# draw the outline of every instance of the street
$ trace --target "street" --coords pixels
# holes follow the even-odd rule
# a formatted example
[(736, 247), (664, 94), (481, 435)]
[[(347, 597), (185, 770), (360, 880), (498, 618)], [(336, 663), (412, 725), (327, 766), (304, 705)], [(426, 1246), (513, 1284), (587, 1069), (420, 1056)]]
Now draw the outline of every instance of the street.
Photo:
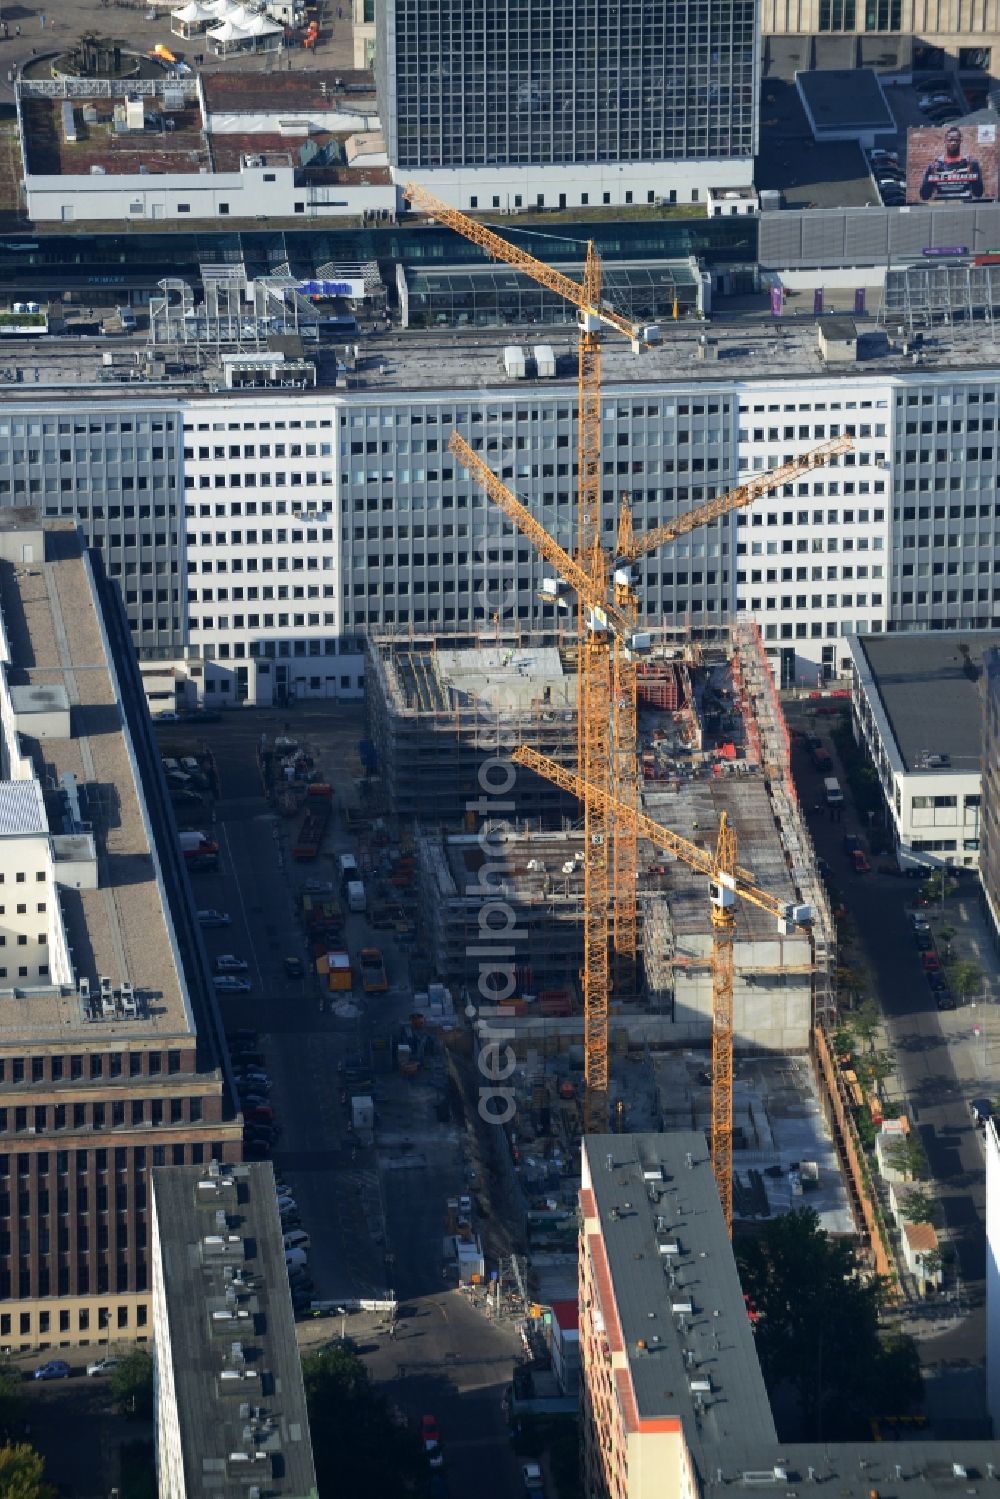
[[(855, 816), (826, 719), (813, 719), (801, 703), (785, 703), (789, 726), (820, 735), (835, 760), (848, 799), (842, 821), (832, 822), (822, 802), (822, 774), (813, 770), (801, 745), (793, 746), (793, 771), (818, 855), (831, 867), (828, 879), (847, 908), (852, 942), (861, 950), (885, 1018), (886, 1046), (896, 1059), (894, 1102), (907, 1103), (925, 1149), (932, 1179), (929, 1185), (940, 1204), (942, 1239), (954, 1251), (955, 1263), (945, 1281), (945, 1297), (930, 1307), (914, 1306), (905, 1320), (907, 1329), (917, 1337), (928, 1383), (928, 1408), (938, 1436), (980, 1434), (985, 1417), (985, 1382), (979, 1368), (985, 1358), (985, 1172), (982, 1142), (970, 1118), (969, 1101), (979, 1094), (995, 1095), (995, 1072), (990, 1072), (990, 1038), (996, 1036), (996, 1006), (960, 1004), (953, 1012), (938, 1012), (905, 916), (919, 890), (919, 882), (877, 872), (855, 875), (842, 843), (846, 832), (868, 835)], [(967, 878), (947, 903), (946, 917), (953, 927), (973, 933), (979, 918), (975, 879)], [(988, 973), (993, 970), (993, 956), (978, 935), (968, 937)], [(944, 923), (940, 910), (929, 910), (932, 929)]]
[[(214, 806), (214, 833), (221, 851), (219, 872), (192, 874), (195, 904), (230, 912), (232, 925), (203, 932), (210, 957), (230, 952), (248, 960), (252, 992), (220, 996), (226, 1028), (256, 1028), (273, 1084), (271, 1100), (283, 1130), (273, 1155), (276, 1176), (289, 1186), (312, 1244), (308, 1263), (318, 1300), (379, 1296), (391, 1288), (401, 1304), (394, 1336), (386, 1328), (363, 1344), (365, 1362), (390, 1398), (412, 1419), (433, 1412), (441, 1426), (450, 1492), (505, 1499), (518, 1477), (499, 1401), (519, 1345), (511, 1325), (493, 1326), (443, 1275), (446, 1200), (468, 1189), (462, 1120), (436, 1117), (441, 1093), (425, 1070), (411, 1079), (389, 1069), (389, 1040), (413, 1009), (406, 954), (387, 931), (373, 931), (364, 915), (345, 915), (345, 941), (354, 957), (362, 945), (377, 945), (384, 954), (390, 988), (387, 994), (347, 995), (358, 1016), (338, 1017), (317, 976), (287, 977), (285, 957), (309, 958), (294, 899), (308, 879), (337, 882), (336, 856), (352, 851), (364, 872), (374, 854), (347, 829), (343, 806), (358, 803), (358, 741), (366, 732), (361, 708), (298, 708), (288, 711), (234, 710), (215, 725), (163, 724), (158, 733), (165, 754), (178, 756), (204, 743), (215, 755), (220, 795)], [(301, 817), (282, 819), (265, 802), (255, 756), (261, 734), (287, 736), (309, 746), (318, 770), (334, 789), (336, 811), (319, 860), (297, 864), (288, 853)], [(374, 1040), (376, 1060), (377, 1129), (374, 1149), (350, 1139), (339, 1065)], [(337, 1334), (339, 1321), (300, 1322), (304, 1343)]]

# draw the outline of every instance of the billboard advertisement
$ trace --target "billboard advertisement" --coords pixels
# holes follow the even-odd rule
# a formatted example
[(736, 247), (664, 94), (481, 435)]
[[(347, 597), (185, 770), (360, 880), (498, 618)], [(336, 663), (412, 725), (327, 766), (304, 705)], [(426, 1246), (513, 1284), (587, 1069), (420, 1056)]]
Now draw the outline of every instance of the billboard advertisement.
[(998, 183), (997, 128), (995, 124), (964, 124), (960, 122), (937, 126), (912, 128), (907, 132), (906, 199), (909, 204), (934, 203), (984, 202), (996, 200)]

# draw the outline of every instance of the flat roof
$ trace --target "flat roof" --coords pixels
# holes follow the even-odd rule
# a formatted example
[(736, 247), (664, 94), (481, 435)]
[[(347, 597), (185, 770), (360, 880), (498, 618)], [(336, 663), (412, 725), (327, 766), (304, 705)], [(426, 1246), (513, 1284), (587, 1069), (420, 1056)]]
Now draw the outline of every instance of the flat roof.
[(149, 844), (131, 739), (123, 716), (117, 675), (106, 649), (89, 563), (73, 522), (36, 522), (45, 537), (46, 559), (17, 566), (0, 558), (0, 610), (11, 656), (6, 675), (9, 686), (63, 688), (70, 706), (72, 738), (35, 740), (21, 732), (20, 749), (31, 758), (39, 782), (52, 775), (57, 785), (68, 772), (88, 791), (87, 807), (98, 854), (99, 889), (58, 888), (76, 976), (88, 978), (94, 993), (101, 975), (132, 982), (139, 1004), (139, 1018), (87, 1021), (76, 991), (19, 990), (16, 1004), (0, 1003), (0, 1043), (13, 1039), (66, 1040), (70, 1035), (123, 1040), (192, 1033), (192, 1016), (174, 954), (172, 930)]
[[(680, 1131), (668, 1134), (604, 1135), (584, 1138), (590, 1184), (601, 1229), (638, 1421), (680, 1415), (689, 1442), (697, 1432), (703, 1442), (729, 1453), (728, 1466), (737, 1460), (750, 1435), (777, 1445), (777, 1435), (703, 1133)], [(698, 1394), (690, 1385), (708, 1380), (711, 1389)], [(691, 1307), (684, 1313), (671, 1310), (685, 1303)], [(606, 1326), (612, 1309), (604, 1308)]]
[(255, 72), (211, 71), (201, 75), (206, 110), (210, 113), (226, 111), (265, 111), (269, 114), (293, 116), (302, 111), (330, 112), (360, 107), (367, 100), (374, 106), (375, 92), (374, 76), (370, 70), (343, 69), (260, 73)]
[[(804, 377), (842, 385), (844, 400), (859, 402), (858, 376), (913, 378), (912, 355), (904, 355), (901, 340), (890, 341), (873, 318), (859, 326), (858, 362), (828, 365), (820, 355), (816, 318), (775, 319), (762, 311), (733, 323), (665, 322), (662, 342), (635, 357), (624, 339), (607, 337), (602, 345), (605, 398), (614, 397), (617, 388), (652, 393), (716, 385), (730, 390), (735, 381), (756, 381), (776, 386), (786, 381), (790, 401), (800, 394), (795, 387)], [(403, 330), (362, 338), (359, 366), (337, 398), (371, 401), (394, 395), (422, 401), (432, 392), (447, 392), (454, 400), (476, 388), (481, 400), (551, 395), (576, 400), (577, 341), (573, 324)], [(18, 348), (39, 370), (39, 383), (8, 388), (3, 395), (7, 408), (81, 399), (81, 392), (120, 405), (121, 387), (109, 389), (100, 355), (107, 342), (19, 339)], [(983, 323), (957, 323), (923, 333), (921, 379), (965, 371), (981, 379), (993, 372)], [(209, 360), (200, 370), (148, 382), (129, 382), (129, 400), (161, 401), (183, 393), (187, 400), (217, 399), (218, 366)], [(561, 373), (552, 379), (516, 380), (502, 375), (502, 351), (507, 344), (532, 345), (541, 341), (553, 349)], [(115, 351), (129, 355), (146, 349), (145, 333), (115, 338)], [(248, 394), (229, 393), (234, 399), (272, 402), (270, 394), (259, 391)], [(294, 392), (283, 391), (283, 399), (294, 399)]]
[[(161, 99), (152, 100), (153, 112), (172, 123), (172, 129), (151, 128), (117, 133), (113, 123), (115, 99), (73, 99), (78, 140), (66, 142), (62, 120), (62, 100), (22, 98), (21, 109), (25, 174), (31, 176), (83, 177), (93, 175), (125, 175), (178, 173), (199, 174), (210, 166), (199, 106), (189, 103), (182, 109), (165, 111)], [(83, 107), (96, 110), (97, 123), (84, 123), (82, 116)]]
[[(980, 765), (980, 685), (984, 651), (1000, 644), (1000, 631), (918, 631), (858, 636), (857, 643), (869, 665), (876, 689), (906, 771), (938, 774), (949, 772), (976, 773)], [(949, 756), (950, 765), (926, 764), (927, 756)]]
[[(683, 780), (679, 794), (657, 781), (646, 782), (642, 797), (643, 810), (655, 821), (711, 854), (715, 852), (720, 816), (724, 810), (737, 837), (740, 865), (752, 873), (755, 885), (784, 902), (796, 903), (800, 896), (792, 880), (765, 773), (753, 772), (742, 775)], [(679, 942), (691, 937), (711, 938), (710, 912), (705, 876), (666, 854), (655, 854), (664, 871), (662, 882), (674, 933)], [(809, 933), (797, 929), (787, 935), (781, 934), (774, 916), (745, 900), (736, 902), (736, 941), (780, 942), (789, 962), (803, 961), (797, 950), (809, 946)]]
[(795, 82), (819, 139), (826, 132), (895, 132), (896, 123), (875, 73), (870, 67), (800, 71), (795, 74)]
[(274, 1172), (270, 1162), (218, 1167), (154, 1167), (152, 1177), (156, 1238), (161, 1264), (153, 1266), (165, 1296), (169, 1344), (156, 1350), (171, 1363), (188, 1494), (224, 1499), (246, 1499), (249, 1483), (276, 1499), (315, 1499), (317, 1490), (305, 1396), (276, 1201)]
[[(928, 1499), (965, 1495), (1000, 1469), (1000, 1442), (982, 1440), (790, 1443), (779, 1441), (712, 1172), (705, 1137), (694, 1131), (585, 1137), (586, 1173), (611, 1275), (599, 1289), (614, 1298), (634, 1397), (632, 1410), (627, 1389), (617, 1386), (624, 1413), (639, 1418), (678, 1417), (697, 1472), (696, 1488), (713, 1499), (739, 1494), (800, 1493), (813, 1485), (827, 1487), (841, 1499), (870, 1499), (873, 1493)], [(689, 1388), (691, 1379), (708, 1380), (710, 1388), (699, 1393)], [(673, 1313), (673, 1301), (691, 1302), (691, 1313)], [(585, 1187), (582, 1202), (588, 1217), (593, 1218)]]
[(346, 138), (326, 131), (311, 131), (306, 137), (274, 132), (226, 132), (212, 133), (207, 138), (215, 172), (238, 172), (246, 157), (267, 158), (265, 165), (292, 165), (309, 180), (356, 185), (382, 185), (392, 181), (389, 167), (382, 165), (357, 166), (316, 163), (306, 151), (306, 160), (301, 154), (307, 142), (321, 151), (331, 143)]
[[(755, 164), (754, 182), (757, 190), (781, 190), (787, 208), (865, 206), (875, 195), (869, 167), (856, 141), (815, 141), (795, 83), (772, 75), (762, 84), (761, 145)], [(801, 43), (808, 55), (809, 38), (768, 37), (769, 56), (790, 45), (796, 55)], [(844, 39), (853, 43), (854, 37)]]

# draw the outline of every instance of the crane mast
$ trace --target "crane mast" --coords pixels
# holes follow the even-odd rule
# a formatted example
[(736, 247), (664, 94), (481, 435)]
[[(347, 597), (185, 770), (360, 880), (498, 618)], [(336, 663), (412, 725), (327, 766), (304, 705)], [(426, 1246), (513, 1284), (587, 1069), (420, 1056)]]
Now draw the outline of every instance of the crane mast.
[(758, 889), (738, 865), (736, 835), (724, 814), (714, 858), (661, 829), (639, 810), (638, 721), (636, 660), (638, 605), (629, 564), (660, 546), (782, 487), (803, 473), (830, 462), (854, 446), (850, 436), (838, 437), (709, 501), (669, 523), (636, 536), (627, 500), (621, 507), (616, 551), (613, 557), (602, 544), (601, 381), (601, 328), (609, 326), (628, 337), (634, 352), (659, 339), (658, 330), (635, 325), (602, 305), (602, 264), (592, 241), (588, 243), (582, 284), (560, 273), (412, 182), (403, 188), (406, 200), (569, 302), (578, 309), (578, 503), (575, 556), (567, 554), (455, 432), (449, 447), (490, 496), (576, 592), (578, 639), (578, 774), (574, 776), (530, 750), (518, 750), (513, 758), (578, 796), (584, 807), (584, 929), (582, 981), (585, 1041), (584, 1129), (589, 1133), (604, 1131), (608, 1124), (610, 947), (613, 938), (617, 992), (632, 993), (636, 986), (638, 842), (644, 836), (706, 874), (712, 882), (713, 970), (712, 1155), (728, 1224), (732, 1213), (733, 946), (736, 894), (786, 920), (788, 909)]

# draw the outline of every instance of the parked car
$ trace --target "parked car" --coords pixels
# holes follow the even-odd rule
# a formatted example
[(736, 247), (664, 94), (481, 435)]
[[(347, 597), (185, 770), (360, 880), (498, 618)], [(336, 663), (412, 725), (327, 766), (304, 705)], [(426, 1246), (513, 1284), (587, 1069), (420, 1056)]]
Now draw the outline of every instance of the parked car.
[(939, 1011), (954, 1011), (956, 1008), (956, 1002), (948, 990), (944, 989), (935, 992), (935, 999), (936, 1005)]
[(176, 711), (170, 710), (162, 710), (155, 713), (153, 717), (156, 722), (179, 722), (180, 716)]
[(286, 975), (291, 978), (300, 978), (304, 976), (305, 970), (305, 966), (303, 960), (299, 957), (289, 956), (284, 959), (284, 966)]
[(109, 1355), (87, 1364), (86, 1373), (88, 1377), (108, 1374), (123, 1361), (119, 1356)]
[(980, 1128), (985, 1128), (986, 1124), (992, 1119), (994, 1112), (993, 1104), (988, 1098), (980, 1097), (970, 1101), (970, 1111), (974, 1124)]
[(939, 971), (941, 967), (940, 959), (938, 953), (932, 949), (927, 951), (922, 952), (920, 956), (921, 962), (926, 972), (932, 972)]
[(285, 1263), (287, 1269), (300, 1268), (305, 1268), (308, 1264), (308, 1256), (305, 1250), (298, 1248), (294, 1248), (285, 1250)]
[(843, 848), (846, 854), (850, 857), (856, 850), (860, 850), (863, 846), (859, 835), (852, 833), (845, 833), (843, 840)]
[(252, 988), (250, 980), (246, 978), (230, 974), (215, 974), (212, 980), (216, 992), (226, 994), (249, 993)]
[(862, 874), (867, 873), (871, 871), (871, 864), (866, 854), (863, 849), (859, 848), (853, 851), (852, 856), (852, 865), (855, 873)]
[(268, 1104), (257, 1104), (244, 1108), (244, 1118), (249, 1123), (256, 1123), (272, 1125), (276, 1122), (273, 1108)]
[(915, 942), (918, 951), (925, 952), (933, 949), (933, 938), (928, 928), (925, 927), (916, 929), (914, 934)]
[(950, 992), (947, 980), (943, 972), (938, 970), (928, 972), (927, 975), (929, 986), (933, 993), (937, 994)]
[(918, 98), (918, 107), (925, 111), (937, 105), (944, 104), (954, 105), (955, 101), (952, 94), (944, 90), (939, 90), (932, 92), (928, 92)]
[(441, 1450), (439, 1430), (435, 1416), (426, 1414), (421, 1417), (420, 1424), (420, 1431), (425, 1453), (431, 1468), (435, 1469), (443, 1466), (444, 1458)]
[[(209, 928), (223, 927), (231, 925), (231, 914), (212, 908), (197, 911), (197, 919), (200, 925)], [(201, 798), (196, 798), (199, 802)]]
[(72, 1370), (69, 1364), (61, 1360), (51, 1360), (35, 1368), (33, 1375), (34, 1380), (52, 1380), (70, 1377)]
[(241, 1066), (237, 1064), (235, 1068), (237, 1079), (241, 1082), (251, 1082), (266, 1091), (270, 1090), (272, 1086), (272, 1080), (267, 1072), (255, 1065)]
[(249, 962), (235, 955), (227, 953), (218, 956), (215, 960), (215, 970), (220, 973), (245, 973), (249, 971)]
[(302, 1230), (293, 1230), (283, 1235), (283, 1243), (285, 1250), (299, 1249), (308, 1252), (311, 1248), (311, 1240), (309, 1234)]

